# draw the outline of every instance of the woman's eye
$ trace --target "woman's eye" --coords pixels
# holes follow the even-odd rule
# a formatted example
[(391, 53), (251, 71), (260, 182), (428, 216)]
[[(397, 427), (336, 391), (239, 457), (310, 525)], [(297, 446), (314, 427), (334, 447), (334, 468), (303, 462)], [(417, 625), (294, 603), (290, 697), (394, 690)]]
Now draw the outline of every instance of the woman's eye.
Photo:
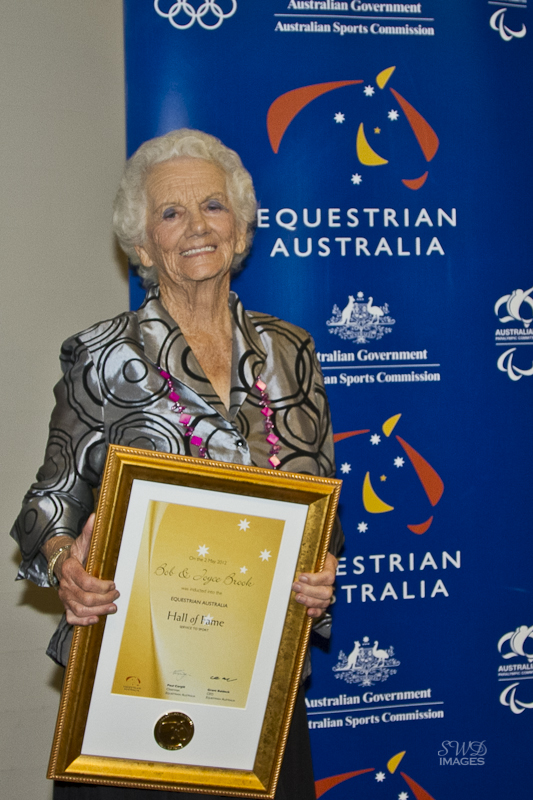
[(207, 206), (207, 210), (212, 211), (223, 210), (224, 208), (223, 204), (218, 201), (210, 201)]
[(177, 211), (173, 208), (167, 208), (163, 213), (163, 219), (173, 219), (176, 215)]

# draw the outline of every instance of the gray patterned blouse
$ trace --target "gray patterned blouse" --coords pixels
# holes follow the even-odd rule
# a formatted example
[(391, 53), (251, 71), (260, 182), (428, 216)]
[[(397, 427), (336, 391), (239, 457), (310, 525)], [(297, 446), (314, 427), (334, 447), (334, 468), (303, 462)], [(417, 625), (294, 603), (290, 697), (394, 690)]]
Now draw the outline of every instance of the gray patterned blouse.
[[(158, 372), (160, 367), (169, 372), (183, 404), (192, 418), (193, 434), (202, 438), (210, 459), (268, 468), (269, 446), (265, 440), (264, 417), (260, 412), (260, 393), (254, 385), (259, 375), (267, 385), (276, 433), (280, 438), (281, 470), (330, 477), (335, 473), (333, 442), (329, 411), (321, 373), (311, 336), (304, 330), (267, 314), (245, 311), (237, 296), (230, 292), (230, 308), (233, 320), (233, 342), (230, 408), (226, 409), (204, 374), (181, 331), (159, 301), (159, 288), (152, 286), (142, 307), (98, 324), (68, 339), (61, 348), (62, 378), (55, 388), (56, 405), (52, 414), (45, 461), (27, 495), (11, 533), (20, 545), (22, 560), (17, 578), (26, 578), (47, 587), (47, 563), (40, 550), (45, 540), (62, 533), (76, 538), (94, 507), (94, 492), (99, 486), (109, 443), (164, 452), (196, 456), (198, 452), (175, 421), (168, 385)], [(49, 645), (48, 654), (60, 663), (66, 663), (70, 642), (70, 628), (64, 618)], [(342, 531), (337, 524), (330, 550), (337, 552), (342, 543)]]

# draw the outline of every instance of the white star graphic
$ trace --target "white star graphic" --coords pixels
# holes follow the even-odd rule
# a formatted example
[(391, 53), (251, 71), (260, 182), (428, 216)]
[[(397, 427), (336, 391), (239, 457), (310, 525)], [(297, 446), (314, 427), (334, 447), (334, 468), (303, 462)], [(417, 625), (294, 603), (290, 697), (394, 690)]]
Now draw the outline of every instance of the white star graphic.
[(396, 121), (398, 119), (399, 115), (398, 111), (393, 109), (394, 110), (389, 111), (387, 117), (388, 115), (389, 120), (394, 121)]
[(265, 549), (260, 553), (260, 557), (262, 561), (268, 561), (271, 557), (271, 553)]
[(339, 112), (338, 112), (334, 115), (334, 119), (336, 123), (343, 123), (345, 120), (345, 116), (343, 113)]
[(202, 620), (202, 624), (206, 625), (210, 624), (213, 620), (213, 617), (210, 615), (206, 615), (208, 616), (203, 616)]
[(382, 772), (378, 772), (377, 774), (376, 772), (375, 778), (377, 782), (382, 782), (384, 781), (386, 777), (384, 773)]
[(360, 174), (356, 173), (357, 174), (353, 174), (351, 178), (351, 182), (355, 185), (360, 185), (362, 182), (362, 177)]
[(241, 519), (238, 526), (241, 531), (246, 531), (250, 526), (250, 522), (246, 519)]
[(341, 472), (344, 474), (348, 474), (351, 470), (351, 466), (349, 463), (345, 462), (341, 465)]
[(240, 568), (240, 572), (243, 574), (244, 574), (248, 571), (246, 566), (244, 566)]
[(405, 463), (403, 458), (401, 457), (396, 457), (394, 460), (394, 465), (398, 468), (403, 467), (404, 463)]
[(381, 439), (381, 437), (377, 434), (372, 434), (370, 438), (372, 445), (377, 445), (380, 443)]
[(402, 792), (398, 795), (398, 800), (408, 800), (409, 795), (408, 794), (406, 791)]
[(363, 521), (364, 522), (360, 522), (357, 526), (358, 531), (362, 533), (366, 532), (368, 529), (368, 525), (367, 523)]
[(204, 546), (199, 546), (197, 552), (199, 556), (203, 557), (207, 555), (209, 551), (209, 549), (207, 546), (203, 545)]
[(375, 91), (373, 87), (370, 85), (366, 85), (364, 89), (364, 94), (368, 97), (369, 97), (373, 96)]

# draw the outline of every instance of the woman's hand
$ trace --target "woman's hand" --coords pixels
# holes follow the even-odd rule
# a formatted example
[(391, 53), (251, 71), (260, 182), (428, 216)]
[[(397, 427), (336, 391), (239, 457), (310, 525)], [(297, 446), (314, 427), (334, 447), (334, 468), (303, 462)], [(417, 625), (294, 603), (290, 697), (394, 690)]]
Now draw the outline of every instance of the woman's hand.
[(332, 601), (333, 589), (338, 563), (337, 558), (328, 552), (323, 570), (318, 573), (303, 573), (299, 577), (293, 584), (292, 589), (296, 594), (295, 600), (300, 603), (308, 607), (307, 615), (316, 619), (320, 617), (328, 607)]
[(91, 514), (80, 535), (73, 543), (68, 556), (62, 561), (58, 560), (55, 570), (59, 580), (58, 594), (66, 610), (66, 619), (69, 624), (86, 626), (97, 623), (100, 616), (115, 613), (117, 609), (114, 601), (119, 597), (119, 593), (112, 581), (101, 580), (91, 576), (84, 569), (87, 560), (94, 524), (95, 515)]

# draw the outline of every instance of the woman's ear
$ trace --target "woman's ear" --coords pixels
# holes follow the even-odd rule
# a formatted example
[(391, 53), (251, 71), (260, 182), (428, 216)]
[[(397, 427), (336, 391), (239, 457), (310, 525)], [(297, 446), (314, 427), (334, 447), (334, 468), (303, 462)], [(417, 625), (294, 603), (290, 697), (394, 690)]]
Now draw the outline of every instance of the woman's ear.
[(154, 266), (154, 262), (147, 252), (143, 246), (135, 246), (135, 250), (141, 262), (144, 267), (150, 267)]
[(245, 251), (247, 242), (247, 226), (243, 223), (242, 227), (237, 229), (237, 233), (235, 249), (235, 253), (240, 255)]

